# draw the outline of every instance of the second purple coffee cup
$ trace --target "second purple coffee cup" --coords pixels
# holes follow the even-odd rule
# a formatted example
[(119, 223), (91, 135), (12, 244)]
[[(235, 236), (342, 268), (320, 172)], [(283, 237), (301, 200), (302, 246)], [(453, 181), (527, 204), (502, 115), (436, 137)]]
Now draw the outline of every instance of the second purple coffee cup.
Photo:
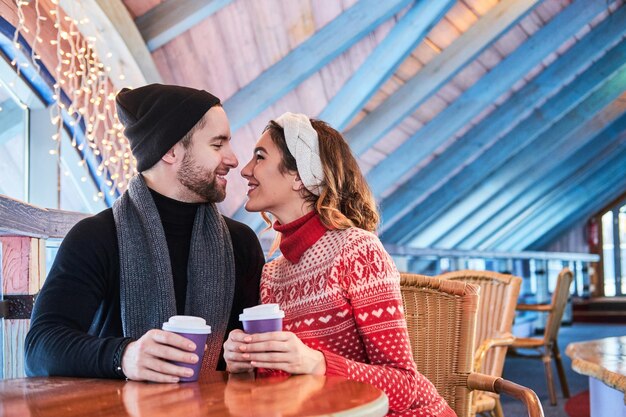
[(278, 331), (282, 331), (282, 324), (285, 314), (280, 308), (278, 304), (263, 304), (244, 309), (242, 314), (240, 314), (239, 319), (243, 324), (244, 330), (248, 334)]
[(184, 316), (173, 316), (169, 318), (168, 322), (164, 323), (162, 329), (168, 331), (178, 334), (192, 341), (196, 346), (195, 353), (199, 359), (196, 363), (192, 364), (172, 361), (173, 364), (191, 369), (195, 372), (191, 377), (180, 377), (180, 382), (190, 382), (197, 381), (199, 376), (203, 359), (207, 338), (211, 331), (211, 327), (207, 325), (205, 319), (193, 316)]

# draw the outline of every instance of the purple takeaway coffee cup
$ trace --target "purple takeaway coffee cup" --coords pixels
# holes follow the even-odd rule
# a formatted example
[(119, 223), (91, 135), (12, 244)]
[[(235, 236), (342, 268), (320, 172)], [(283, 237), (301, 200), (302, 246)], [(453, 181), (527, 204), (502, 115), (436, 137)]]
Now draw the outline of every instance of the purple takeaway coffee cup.
[(200, 373), (207, 338), (211, 331), (211, 327), (207, 325), (205, 319), (193, 316), (176, 315), (169, 318), (168, 322), (164, 323), (162, 329), (168, 331), (176, 333), (192, 341), (196, 346), (195, 353), (199, 359), (195, 364), (184, 363), (175, 361), (172, 361), (173, 364), (192, 369), (194, 373), (191, 377), (180, 377), (179, 382), (190, 382), (197, 381)]
[(281, 311), (278, 304), (263, 304), (244, 309), (242, 314), (240, 314), (239, 319), (243, 324), (244, 330), (247, 334), (281, 331), (283, 319), (285, 315), (283, 311)]

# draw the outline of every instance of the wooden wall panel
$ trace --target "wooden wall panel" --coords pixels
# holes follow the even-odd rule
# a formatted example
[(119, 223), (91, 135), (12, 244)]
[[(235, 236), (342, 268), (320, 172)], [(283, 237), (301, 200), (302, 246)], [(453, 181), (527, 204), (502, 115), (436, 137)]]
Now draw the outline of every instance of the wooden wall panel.
[(3, 378), (7, 379), (12, 378), (21, 378), (25, 376), (24, 365), (24, 354), (25, 338), (30, 326), (30, 319), (14, 320), (4, 319), (3, 351), (4, 349), (3, 369), (4, 373)]
[(5, 237), (0, 237), (0, 242), (2, 246), (2, 286), (3, 294), (28, 294), (29, 290), (29, 268), (30, 264), (31, 238), (25, 237)]
[[(45, 271), (45, 245), (43, 240), (35, 238), (14, 236), (16, 237), (2, 236), (0, 240), (2, 267), (0, 274), (3, 295), (13, 295), (36, 294), (43, 283)], [(30, 319), (4, 319), (2, 329), (3, 356), (1, 369), (3, 373), (0, 377), (9, 378), (18, 378), (24, 376), (24, 340), (30, 326)]]

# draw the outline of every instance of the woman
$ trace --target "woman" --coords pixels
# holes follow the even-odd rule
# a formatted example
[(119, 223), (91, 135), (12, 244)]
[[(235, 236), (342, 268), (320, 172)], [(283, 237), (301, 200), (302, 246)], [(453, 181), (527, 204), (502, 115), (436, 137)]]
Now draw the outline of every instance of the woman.
[(357, 164), (341, 134), (322, 121), (310, 120), (302, 114), (285, 113), (275, 121), (271, 121), (258, 142), (252, 159), (241, 172), (249, 184), (247, 210), (270, 213), (276, 220), (273, 227), (277, 232), (282, 255), (264, 266), (261, 283), (261, 303), (278, 303), (285, 312), (283, 331), (248, 335), (239, 330), (232, 331), (224, 345), (225, 358), (230, 372), (243, 372), (258, 368), (260, 372), (325, 375), (338, 375), (372, 384), (385, 392), (389, 399), (391, 415), (455, 416), (453, 412), (428, 380), (417, 372), (412, 356), (403, 311), (399, 285), (399, 273), (374, 232), (379, 220), (374, 199)]

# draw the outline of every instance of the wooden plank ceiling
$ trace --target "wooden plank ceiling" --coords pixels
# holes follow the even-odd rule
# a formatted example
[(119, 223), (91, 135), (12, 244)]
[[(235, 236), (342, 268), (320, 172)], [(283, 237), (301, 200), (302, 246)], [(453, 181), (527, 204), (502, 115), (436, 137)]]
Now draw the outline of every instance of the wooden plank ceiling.
[[(385, 243), (429, 247), (492, 250), (539, 249), (626, 191), (626, 7), (623, 0), (388, 0), (201, 0), (123, 0), (144, 36), (164, 82), (206, 89), (221, 97), (233, 125), (233, 142), (241, 167), (249, 160), (253, 146), (268, 121), (287, 110), (327, 119), (346, 134), (380, 204), (383, 217), (380, 235)], [(247, 185), (236, 170), (229, 175), (229, 191), (221, 210), (260, 229), (260, 216), (242, 210)]]

